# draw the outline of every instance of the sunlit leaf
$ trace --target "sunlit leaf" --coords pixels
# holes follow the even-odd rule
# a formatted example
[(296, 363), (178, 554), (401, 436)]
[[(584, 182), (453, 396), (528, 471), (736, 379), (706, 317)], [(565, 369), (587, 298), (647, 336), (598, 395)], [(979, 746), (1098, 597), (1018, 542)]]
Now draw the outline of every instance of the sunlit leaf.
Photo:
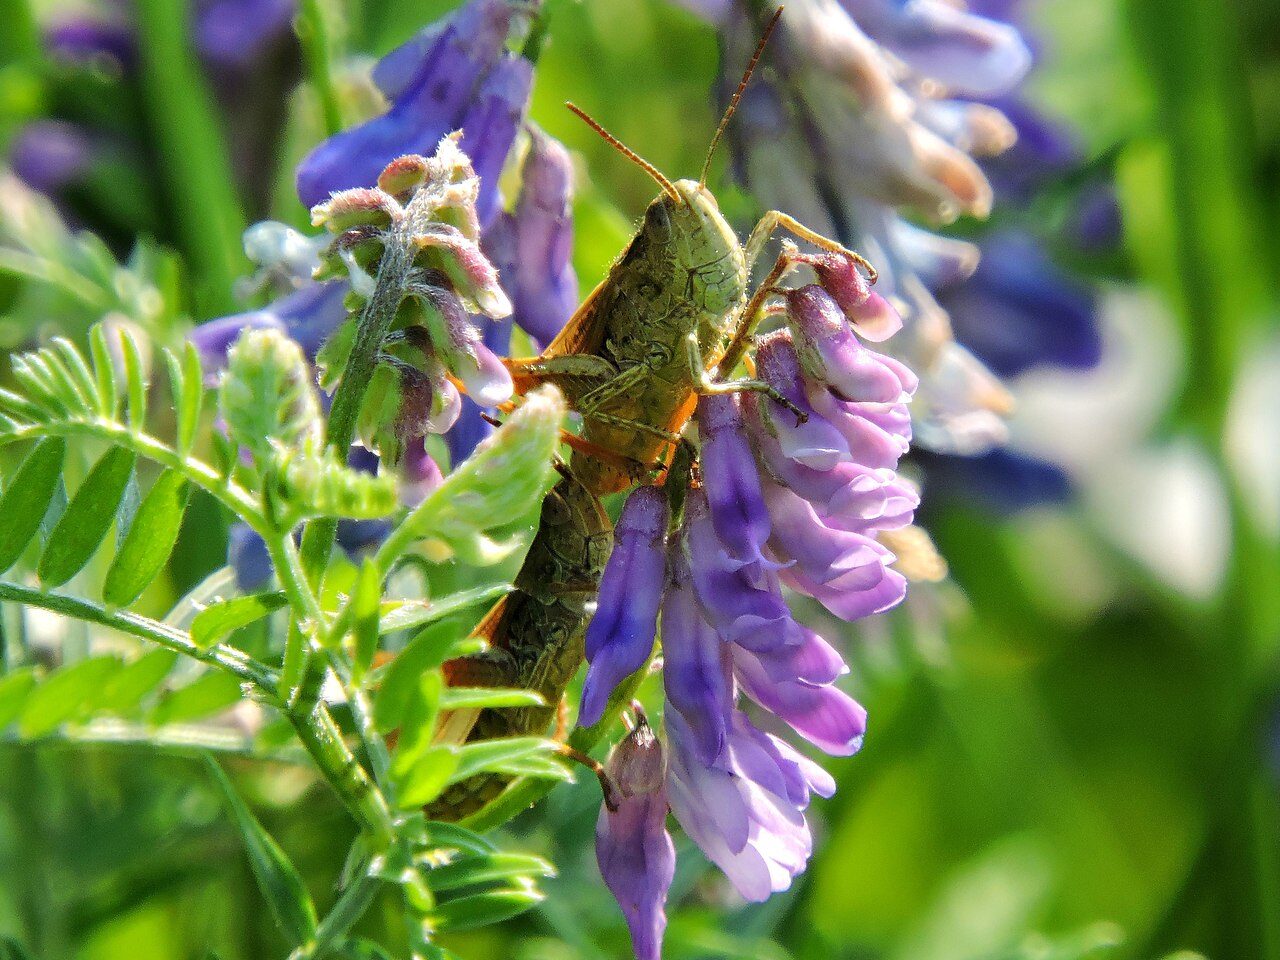
[(19, 729), (24, 737), (33, 738), (49, 733), (60, 725), (90, 712), (112, 676), (122, 668), (122, 661), (114, 656), (105, 655), (86, 659), (55, 671), (36, 686), (27, 697), (19, 721)]
[(158, 726), (201, 719), (222, 711), (239, 701), (242, 695), (239, 683), (234, 676), (219, 671), (206, 673), (194, 681), (168, 693), (152, 712), (150, 721)]
[(441, 892), (470, 886), (531, 876), (552, 877), (556, 875), (554, 867), (543, 858), (525, 854), (501, 852), (461, 858), (432, 870), (428, 877), (433, 891)]
[(214, 603), (196, 615), (191, 626), (191, 637), (197, 645), (207, 648), (223, 640), (234, 631), (268, 615), (284, 606), (288, 600), (283, 593), (278, 591), (257, 593)]
[(39, 561), (38, 572), (42, 583), (49, 586), (60, 586), (82, 569), (101, 543), (114, 520), (136, 461), (134, 453), (121, 447), (112, 447), (100, 459), (76, 492), (54, 529)]
[(29, 695), (36, 683), (35, 670), (31, 667), (22, 667), (0, 677), (0, 731), (18, 718), (26, 704)]
[(18, 560), (26, 546), (36, 534), (53, 498), (62, 469), (65, 451), (65, 441), (61, 438), (48, 438), (36, 445), (24, 460), (13, 480), (4, 490), (0, 500), (0, 515), (4, 520), (0, 525), (0, 570), (8, 569)]
[(125, 538), (107, 573), (103, 590), (103, 599), (110, 605), (124, 606), (134, 601), (162, 570), (177, 540), (190, 491), (190, 483), (177, 471), (166, 471), (157, 479), (143, 501)]

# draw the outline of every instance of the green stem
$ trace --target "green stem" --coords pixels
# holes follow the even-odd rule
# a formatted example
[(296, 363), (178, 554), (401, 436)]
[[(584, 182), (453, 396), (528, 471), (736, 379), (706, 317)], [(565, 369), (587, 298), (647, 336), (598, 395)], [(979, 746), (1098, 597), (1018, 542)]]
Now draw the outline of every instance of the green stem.
[(395, 833), (395, 820), (386, 800), (347, 746), (339, 729), (323, 703), (317, 703), (307, 716), (293, 711), (287, 715), (298, 736), (326, 779), (365, 833), (371, 850), (380, 852), (391, 846)]
[(32, 739), (13, 733), (0, 737), (0, 742), (31, 744), (53, 744), (70, 747), (83, 746), (111, 746), (157, 748), (180, 753), (213, 753), (291, 763), (305, 763), (307, 758), (294, 748), (292, 752), (262, 749), (252, 740), (230, 730), (204, 726), (173, 724), (158, 728), (137, 725), (104, 717), (79, 727), (70, 727)]
[(221, 644), (203, 648), (195, 644), (186, 634), (158, 621), (127, 611), (113, 611), (85, 600), (57, 593), (46, 593), (6, 581), (0, 581), (0, 601), (12, 601), (47, 610), (82, 621), (99, 624), (152, 642), (206, 664), (226, 671), (272, 695), (276, 690), (277, 676), (270, 668), (236, 648)]
[(5, 430), (0, 436), (0, 445), (31, 439), (39, 439), (47, 436), (90, 437), (114, 443), (158, 464), (173, 469), (210, 494), (266, 539), (271, 529), (256, 500), (248, 491), (204, 462), (182, 455), (158, 439), (131, 429), (122, 423), (112, 420), (99, 419), (40, 422)]
[[(412, 261), (405, 244), (393, 241), (388, 243), (380, 264), (374, 291), (361, 313), (353, 345), (332, 403), (327, 426), (327, 444), (344, 462), (355, 434), (359, 412), (376, 364), (378, 352), (390, 329), (402, 301)], [(324, 517), (308, 523), (302, 542), (302, 564), (311, 583), (318, 583), (328, 563), (336, 534), (337, 522), (336, 518)]]
[(344, 126), (341, 105), (332, 73), (331, 38), (324, 0), (300, 0), (295, 26), (306, 64), (308, 78), (320, 104), (326, 135), (331, 136), (341, 131)]
[(345, 935), (367, 910), (385, 881), (366, 870), (358, 875), (342, 894), (329, 912), (319, 924), (313, 944), (300, 948), (291, 955), (290, 960), (318, 960), (328, 954), (332, 946)]

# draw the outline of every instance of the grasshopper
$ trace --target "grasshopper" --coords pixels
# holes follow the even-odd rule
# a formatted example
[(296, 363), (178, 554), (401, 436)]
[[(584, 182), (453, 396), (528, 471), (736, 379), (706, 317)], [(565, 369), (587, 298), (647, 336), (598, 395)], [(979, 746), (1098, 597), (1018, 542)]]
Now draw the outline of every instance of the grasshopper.
[[(519, 393), (547, 381), (559, 387), (583, 421), (582, 437), (570, 439), (574, 452), (563, 477), (545, 501), (539, 529), (512, 593), (490, 612), (475, 631), (492, 643), (488, 653), (449, 664), (450, 681), (533, 689), (555, 705), (583, 659), (583, 632), (613, 538), (598, 497), (628, 489), (645, 470), (664, 464), (678, 444), (701, 394), (761, 391), (804, 417), (769, 385), (753, 377), (733, 378), (780, 280), (799, 262), (789, 244), (755, 294), (747, 296), (750, 273), (769, 238), (781, 228), (821, 248), (852, 258), (875, 281), (875, 271), (863, 258), (776, 210), (765, 213), (742, 245), (705, 184), (712, 157), (781, 13), (780, 8), (770, 21), (712, 139), (699, 180), (670, 180), (573, 104), (566, 105), (623, 155), (646, 171), (662, 189), (648, 207), (638, 232), (555, 340), (537, 357), (507, 361)], [(449, 718), (444, 732), (450, 737), (536, 735), (547, 730), (553, 707), (529, 710), (486, 710)], [(464, 816), (491, 800), (506, 785), (502, 777), (480, 776), (456, 785), (427, 810), (439, 820)]]

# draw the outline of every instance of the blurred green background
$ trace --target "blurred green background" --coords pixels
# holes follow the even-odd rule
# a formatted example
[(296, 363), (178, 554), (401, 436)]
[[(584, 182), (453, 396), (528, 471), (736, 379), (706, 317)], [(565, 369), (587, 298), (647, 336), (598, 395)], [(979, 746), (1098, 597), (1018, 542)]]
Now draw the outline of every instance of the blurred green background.
[[(1032, 412), (1057, 409), (1079, 434), (1104, 433), (1078, 504), (1002, 518), (958, 507), (934, 508), (927, 522), (953, 572), (950, 583), (922, 587), (901, 611), (845, 638), (854, 669), (847, 683), (872, 717), (863, 753), (835, 764), (841, 790), (814, 810), (820, 844), (808, 874), (765, 906), (743, 908), (690, 849), (682, 858), (670, 909), (667, 957), (959, 959), (1103, 957), (1152, 959), (1185, 949), (1219, 960), (1280, 959), (1280, 770), (1276, 734), (1280, 625), (1280, 553), (1263, 502), (1280, 487), (1276, 471), (1251, 486), (1236, 450), (1275, 451), (1279, 411), (1238, 390), (1247, 375), (1274, 384), (1280, 367), (1253, 368), (1274, 349), (1280, 317), (1280, 9), (1271, 0), (1042, 0), (1028, 4), (1043, 56), (1031, 86), (1037, 101), (1078, 130), (1091, 162), (1115, 176), (1125, 225), (1122, 251), (1099, 277), (1109, 326), (1128, 359), (1106, 374), (1036, 385)], [(238, 840), (198, 759), (117, 748), (0, 745), (0, 932), (23, 939), (38, 957), (113, 960), (280, 957), (284, 945), (263, 908)], [(152, 162), (76, 198), (119, 246), (131, 225), (179, 254), (170, 267), (196, 319), (229, 309), (241, 227), (265, 215), (305, 222), (290, 188), (292, 162), (318, 137), (315, 105), (295, 96), (282, 162), (230, 187), (226, 108), (209, 93), (183, 40), (181, 0), (141, 0), (142, 79), (124, 91), (108, 77), (45, 85), (25, 3), (0, 1), (0, 135), (39, 115), (127, 111)], [(551, 39), (539, 65), (532, 117), (579, 155), (576, 265), (588, 290), (625, 241), (653, 186), (561, 108), (570, 97), (672, 176), (696, 170), (715, 122), (710, 91), (719, 59), (712, 29), (658, 0), (550, 0)], [(539, 911), (450, 944), (469, 960), (561, 960), (626, 956), (626, 931), (595, 869), (590, 843), (599, 793), (589, 780), (558, 790), (542, 809), (515, 822), (516, 846), (551, 855), (561, 871)], [(295, 769), (242, 762), (234, 770), (258, 812), (326, 904), (351, 828), (326, 789)], [(453, 5), (435, 0), (348, 0), (342, 4), (350, 51), (378, 56)], [(1123, 523), (1107, 494), (1136, 483), (1128, 503), (1161, 494), (1172, 460), (1131, 455), (1174, 448), (1189, 451), (1206, 479), (1151, 522)], [(172, 595), (222, 561), (220, 529), (188, 530), (192, 570), (175, 572)], [(29, 294), (5, 280), (0, 340), (11, 347), (31, 337)], [(1162, 528), (1209, 510), (1179, 541), (1188, 560), (1171, 573)], [(1145, 413), (1104, 416), (1116, 383), (1146, 400)], [(394, 927), (389, 905), (363, 921), (374, 936)], [(51, 301), (43, 323), (69, 326)], [(747, 209), (728, 189), (727, 210)]]

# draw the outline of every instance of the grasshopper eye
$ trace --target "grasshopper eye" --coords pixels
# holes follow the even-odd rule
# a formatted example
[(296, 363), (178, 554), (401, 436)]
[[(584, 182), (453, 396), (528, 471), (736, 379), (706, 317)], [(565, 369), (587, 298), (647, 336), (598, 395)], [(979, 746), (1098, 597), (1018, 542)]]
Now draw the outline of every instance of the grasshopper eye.
[(671, 222), (664, 203), (660, 199), (650, 205), (646, 213), (646, 232), (650, 233), (653, 239), (660, 242), (669, 239), (671, 235)]

